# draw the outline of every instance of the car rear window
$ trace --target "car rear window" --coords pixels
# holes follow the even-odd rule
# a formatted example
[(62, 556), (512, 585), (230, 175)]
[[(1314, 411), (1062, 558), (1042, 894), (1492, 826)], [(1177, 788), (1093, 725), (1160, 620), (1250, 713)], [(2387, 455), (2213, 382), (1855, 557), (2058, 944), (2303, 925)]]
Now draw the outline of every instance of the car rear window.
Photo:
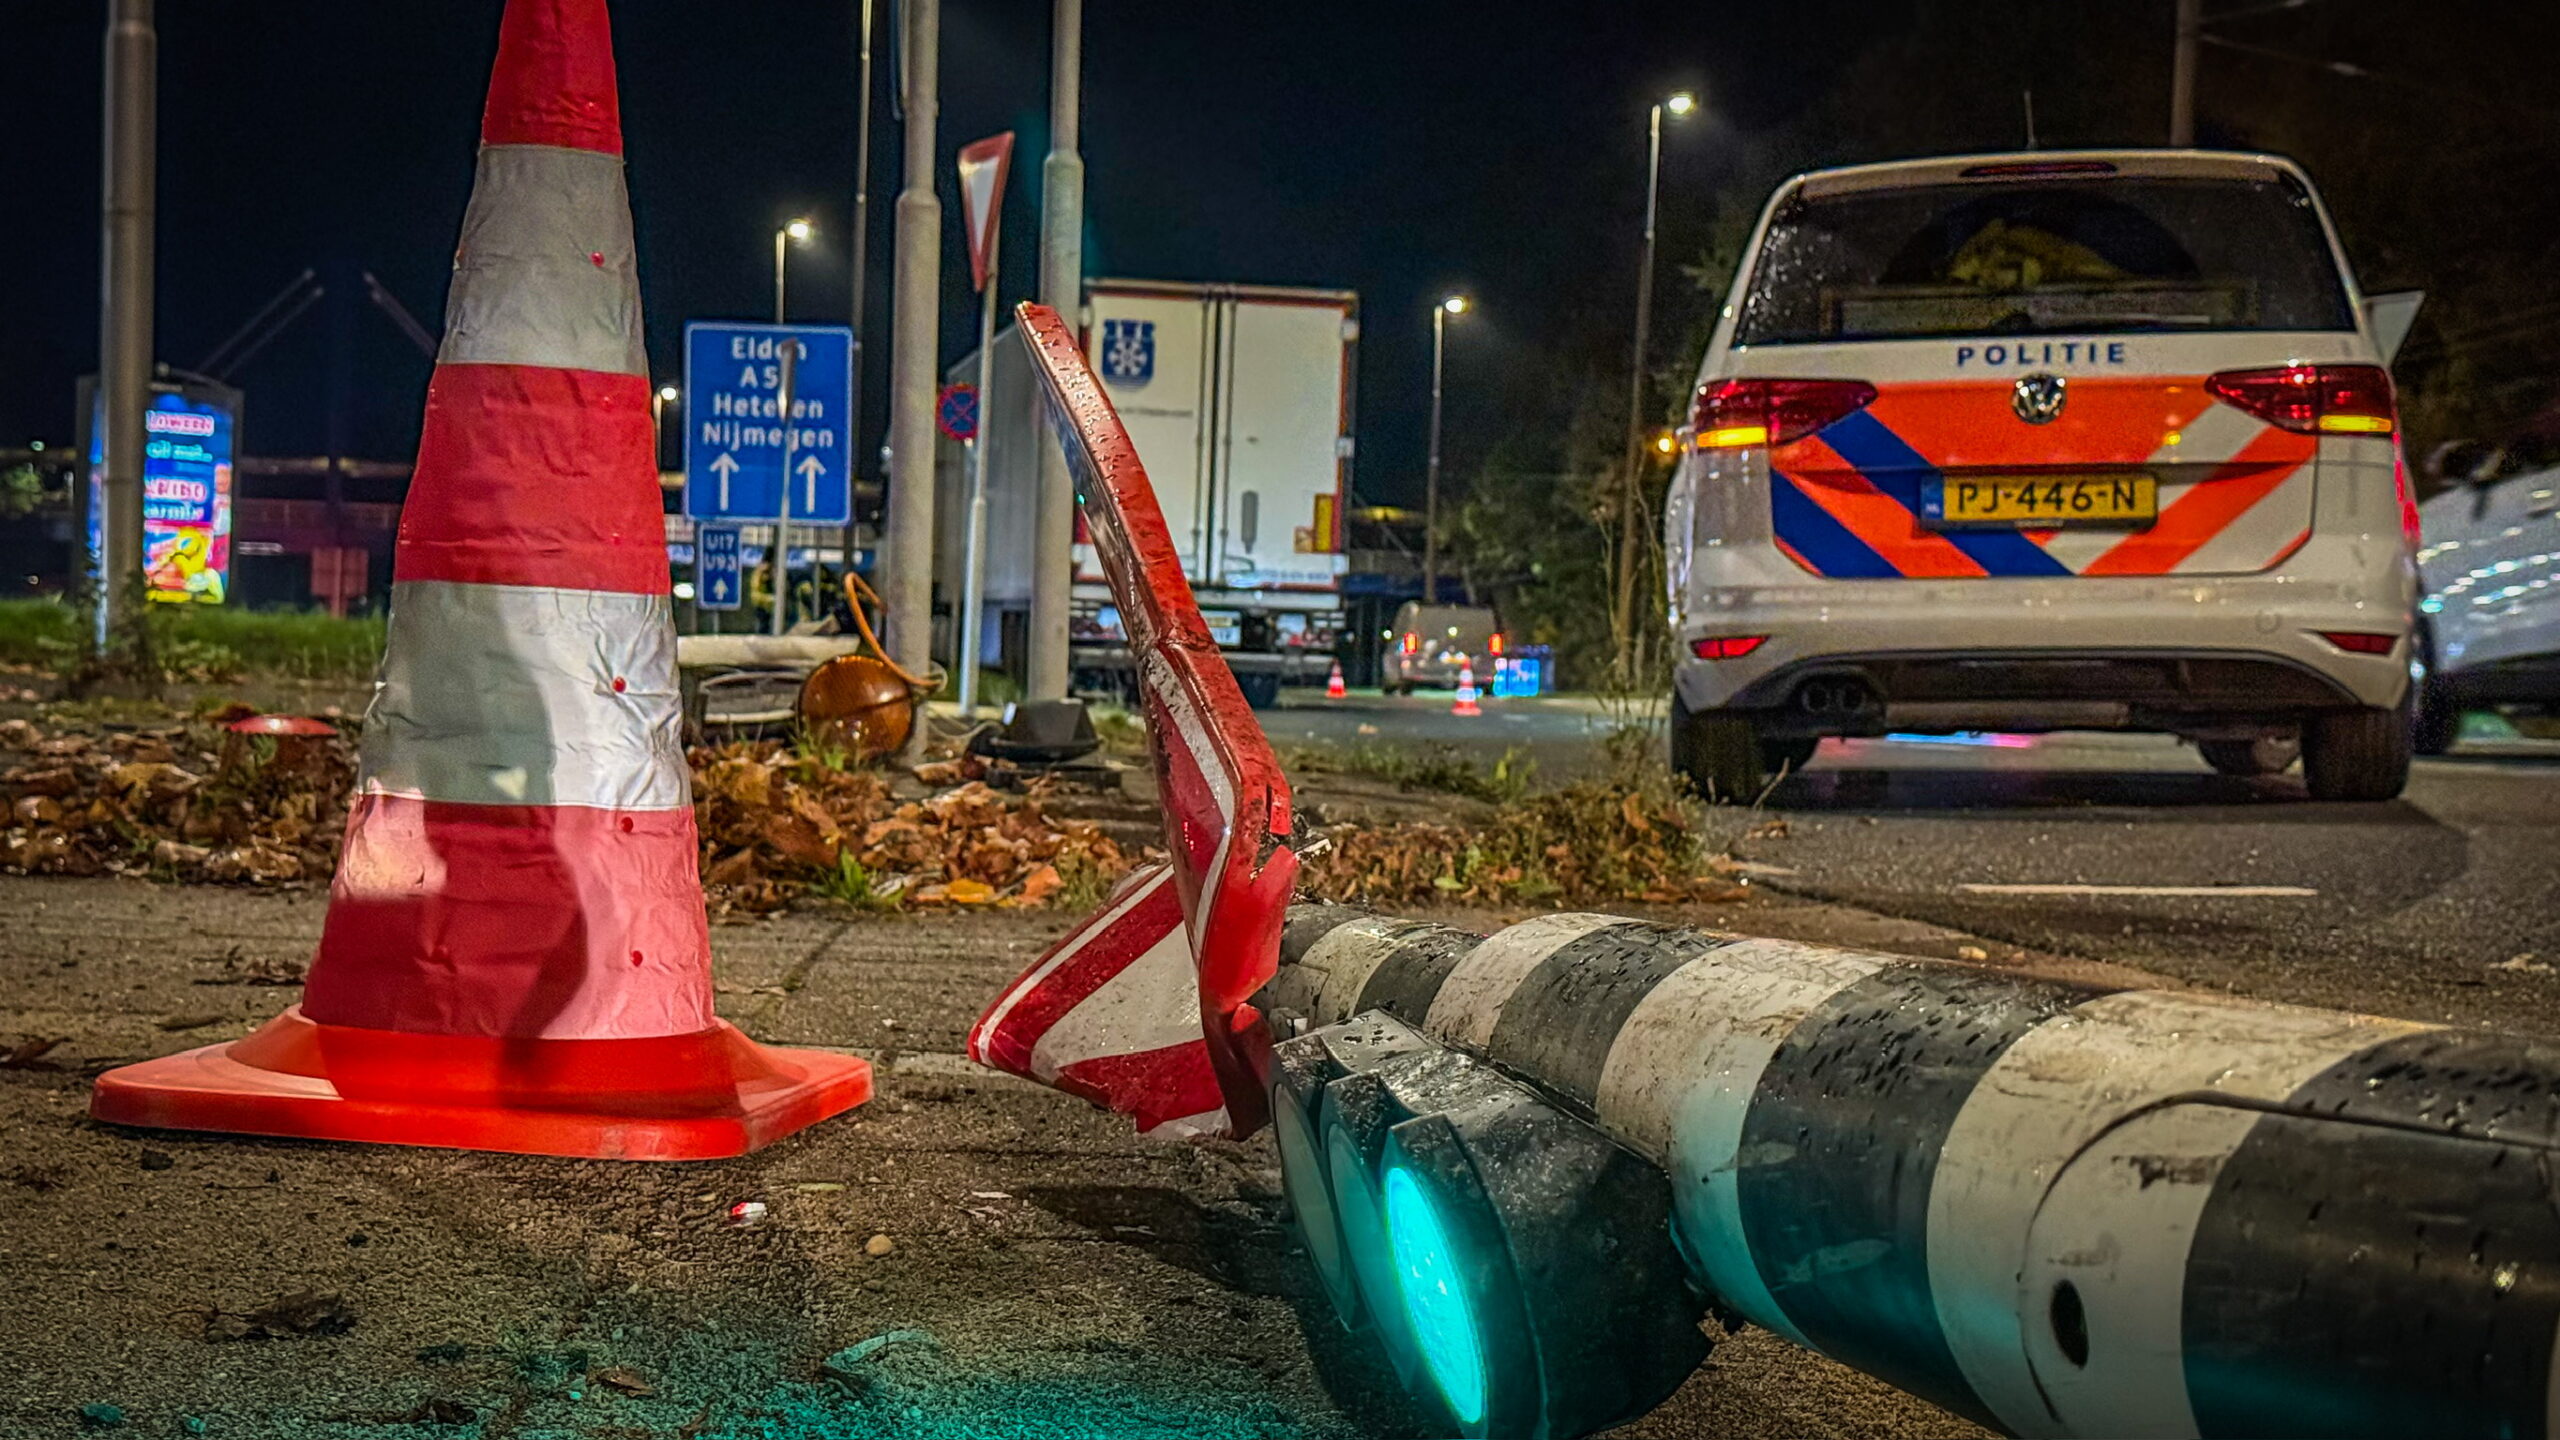
[(2309, 193), (2292, 180), (2139, 177), (1937, 185), (1792, 199), (1773, 216), (1735, 332), (1738, 346), (1904, 338), (2208, 331), (2321, 331), (2353, 329), (2353, 315)]

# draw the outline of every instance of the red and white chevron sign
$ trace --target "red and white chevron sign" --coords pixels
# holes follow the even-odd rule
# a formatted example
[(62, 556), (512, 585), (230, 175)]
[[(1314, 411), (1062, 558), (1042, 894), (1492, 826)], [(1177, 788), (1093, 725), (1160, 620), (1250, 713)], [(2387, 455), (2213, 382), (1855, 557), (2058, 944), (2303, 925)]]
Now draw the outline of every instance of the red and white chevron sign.
[(1265, 1123), (1268, 1044), (1250, 999), (1276, 971), (1281, 930), (1296, 877), (1288, 786), (1275, 756), (1201, 618), (1145, 471), (1119, 418), (1087, 366), (1074, 334), (1050, 308), (1026, 302), (1016, 314), (1032, 350), (1047, 416), (1076, 477), (1081, 506), (1138, 662), (1171, 860), (1135, 874), (1097, 915), (1063, 939), (1001, 994), (969, 1035), (968, 1053), (981, 1063), (1048, 1083), (1135, 1118), (1143, 1130), (1242, 1137)]

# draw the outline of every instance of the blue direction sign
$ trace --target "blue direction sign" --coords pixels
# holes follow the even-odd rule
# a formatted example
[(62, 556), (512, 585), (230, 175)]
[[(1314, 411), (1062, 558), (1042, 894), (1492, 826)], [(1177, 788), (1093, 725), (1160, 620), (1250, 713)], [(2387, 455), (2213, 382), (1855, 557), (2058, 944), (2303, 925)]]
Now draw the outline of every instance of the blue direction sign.
[(705, 524), (697, 527), (695, 534), (696, 578), (696, 605), (703, 610), (738, 610), (742, 603), (743, 581), (741, 530), (735, 525)]
[[(779, 518), (786, 448), (791, 472), (790, 519), (814, 524), (845, 524), (851, 519), (852, 420), (851, 387), (852, 331), (847, 327), (692, 322), (686, 328), (686, 380), (682, 411), (686, 464), (686, 514), (698, 520), (771, 520)], [(798, 343), (793, 379), (793, 424), (786, 427), (779, 412), (784, 346)]]

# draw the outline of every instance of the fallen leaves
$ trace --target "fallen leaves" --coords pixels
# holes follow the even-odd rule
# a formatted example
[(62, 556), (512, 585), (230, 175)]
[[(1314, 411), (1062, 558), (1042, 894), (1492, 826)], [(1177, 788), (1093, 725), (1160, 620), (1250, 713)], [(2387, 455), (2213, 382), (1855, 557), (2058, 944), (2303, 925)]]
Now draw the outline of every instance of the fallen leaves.
[(1094, 825), (1047, 815), (1038, 786), (1017, 797), (991, 788), (961, 760), (923, 765), (912, 772), (918, 781), (943, 788), (917, 798), (901, 798), (887, 773), (845, 767), (774, 741), (736, 743), (694, 750), (697, 825), (703, 840), (703, 872), (715, 909), (757, 912), (778, 909), (811, 889), (869, 907), (1043, 906), (1066, 890), (1062, 869), (1115, 880), (1131, 866), (1132, 859)]
[(228, 732), (222, 725), (249, 712), (237, 707), (201, 719), (152, 728), (49, 733), (23, 718), (0, 722), (0, 747), (26, 757), (0, 771), (0, 795), (7, 803), (5, 828), (0, 828), (0, 868), (31, 874), (145, 874), (216, 883), (282, 884), (326, 878), (334, 869), (346, 795), (354, 773), (352, 746), (340, 736), (249, 736)]
[(1722, 857), (1709, 853), (1688, 801), (1664, 787), (1583, 782), (1504, 803), (1483, 827), (1466, 828), (1422, 822), (1332, 826), (1302, 851), (1301, 886), (1331, 900), (1385, 904), (1471, 901), (1508, 904), (1721, 901), (1743, 894)]
[[(968, 758), (921, 766), (914, 774), (929, 792), (766, 740), (699, 749), (690, 754), (704, 881), (714, 910), (765, 913), (815, 891), (863, 906), (1038, 906), (1096, 894), (1127, 871), (1134, 860), (1096, 826), (1046, 814), (1039, 786), (1011, 795), (983, 783), (983, 766)], [(53, 731), (21, 718), (0, 722), (0, 870), (46, 875), (128, 874), (197, 882), (273, 886), (325, 881), (335, 870), (355, 768), (355, 746), (341, 734), (242, 734), (225, 727), (250, 712), (238, 707), (198, 719), (151, 728)], [(236, 962), (206, 984), (294, 984), (301, 971), (284, 964)]]

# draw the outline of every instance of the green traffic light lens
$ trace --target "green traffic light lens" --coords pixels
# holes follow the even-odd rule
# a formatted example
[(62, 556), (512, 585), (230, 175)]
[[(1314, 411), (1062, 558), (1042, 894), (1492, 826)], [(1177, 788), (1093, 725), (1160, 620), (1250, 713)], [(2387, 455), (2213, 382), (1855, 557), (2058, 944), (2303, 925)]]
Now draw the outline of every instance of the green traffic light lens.
[(1407, 1168), (1390, 1168), (1385, 1186), (1386, 1229), (1403, 1304), (1424, 1363), (1452, 1414), (1461, 1425), (1473, 1426), (1482, 1420), (1486, 1403), (1486, 1376), (1475, 1316), (1442, 1221), (1428, 1194)]

